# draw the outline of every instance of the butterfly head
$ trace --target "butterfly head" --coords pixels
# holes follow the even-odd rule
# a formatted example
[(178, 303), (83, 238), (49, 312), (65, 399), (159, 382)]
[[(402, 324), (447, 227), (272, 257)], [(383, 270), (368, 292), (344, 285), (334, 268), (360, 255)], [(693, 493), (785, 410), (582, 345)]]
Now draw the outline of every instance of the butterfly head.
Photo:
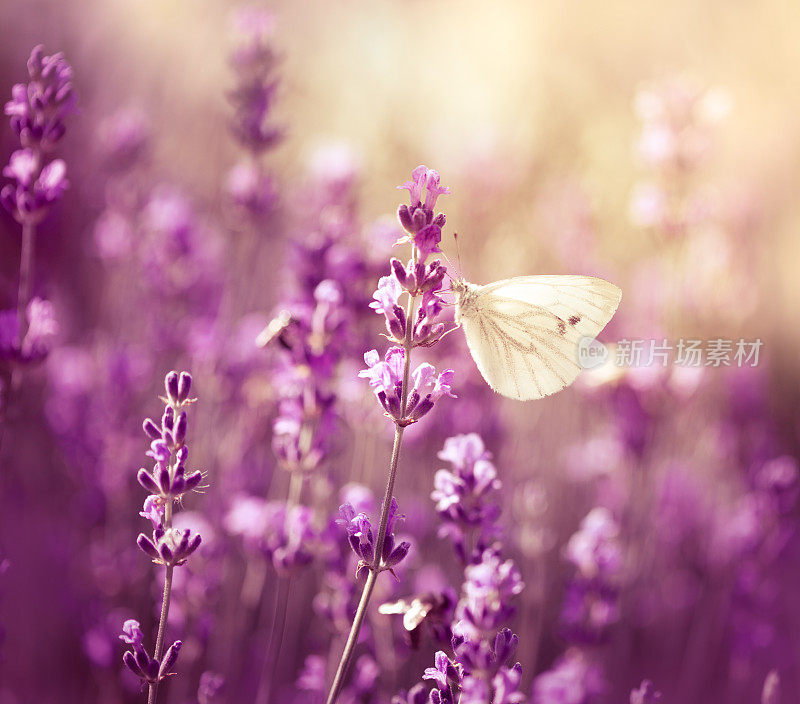
[(467, 289), (468, 285), (466, 281), (462, 278), (453, 278), (451, 281), (451, 289), (453, 293), (457, 296), (462, 296)]

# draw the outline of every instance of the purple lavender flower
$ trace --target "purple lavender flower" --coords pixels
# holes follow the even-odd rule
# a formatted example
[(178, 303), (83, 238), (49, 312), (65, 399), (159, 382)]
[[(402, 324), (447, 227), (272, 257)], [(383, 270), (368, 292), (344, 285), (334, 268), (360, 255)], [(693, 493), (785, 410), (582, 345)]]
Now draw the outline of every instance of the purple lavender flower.
[(114, 171), (120, 172), (128, 170), (143, 160), (149, 146), (151, 138), (151, 132), (149, 122), (144, 111), (136, 108), (123, 108), (114, 113), (103, 121), (100, 126), (99, 133), (104, 159), (108, 168)]
[[(273, 426), (273, 449), (284, 469), (308, 476), (326, 460), (331, 451), (338, 422), (335, 404), (334, 373), (341, 356), (341, 350), (336, 343), (345, 326), (341, 289), (336, 281), (324, 280), (315, 286), (313, 293), (313, 305), (301, 304), (294, 305), (294, 312), (279, 316), (260, 337), (261, 344), (269, 344), (270, 339), (276, 337), (283, 353), (282, 366), (278, 373), (283, 392)], [(270, 327), (275, 327), (275, 332), (271, 332)]]
[(162, 661), (152, 657), (141, 647), (126, 651), (123, 656), (123, 662), (132, 672), (150, 685), (154, 685), (169, 676), (175, 674), (169, 671), (175, 663), (182, 645), (182, 641), (174, 641), (167, 651)]
[[(490, 461), (491, 455), (485, 448), (482, 439), (476, 433), (448, 438), (437, 457), (451, 462), (453, 471), (439, 469), (434, 476), (434, 490), (431, 495), (443, 524), (439, 535), (445, 535), (453, 541), (457, 553), (463, 562), (478, 562), (496, 532), (495, 523), (500, 513), (497, 495), (501, 487), (494, 465)], [(477, 536), (471, 553), (467, 556), (466, 537), (468, 532), (477, 529)]]
[[(137, 475), (137, 479), (142, 487), (151, 494), (158, 503), (165, 505), (182, 498), (184, 494), (197, 488), (202, 480), (201, 471), (186, 472), (185, 463), (188, 453), (185, 443), (187, 428), (187, 413), (183, 409), (195, 400), (188, 397), (191, 386), (191, 376), (187, 373), (170, 372), (165, 379), (166, 398), (164, 399), (167, 404), (160, 425), (150, 418), (146, 419), (143, 424), (144, 431), (151, 440), (151, 448), (146, 454), (156, 462), (151, 472), (142, 467)], [(147, 517), (152, 519), (152, 503)], [(150, 539), (145, 539), (143, 545), (151, 544)]]
[(26, 84), (16, 84), (12, 90), (12, 98), (5, 106), (5, 114), (9, 116), (12, 128), (19, 137), (21, 144), (25, 147), (46, 152), (51, 151), (65, 133), (64, 119), (76, 110), (76, 97), (72, 83), (73, 78), (72, 69), (61, 53), (45, 57), (43, 45), (38, 45), (33, 49), (27, 64), (30, 81)]
[(136, 541), (139, 548), (155, 563), (165, 566), (163, 600), (154, 655), (149, 655), (142, 644), (142, 636), (138, 622), (131, 620), (125, 622), (121, 639), (133, 648), (125, 652), (122, 659), (127, 667), (150, 686), (149, 700), (154, 703), (159, 682), (170, 675), (182, 645), (182, 641), (175, 641), (162, 656), (160, 650), (163, 645), (171, 599), (174, 568), (183, 565), (201, 544), (201, 536), (190, 529), (180, 529), (172, 525), (174, 504), (199, 483), (201, 475), (198, 471), (187, 475), (184, 466), (189, 451), (185, 444), (187, 432), (187, 408), (196, 401), (190, 394), (192, 379), (189, 373), (171, 371), (164, 379), (165, 396), (161, 398), (165, 405), (160, 425), (148, 417), (143, 424), (143, 430), (151, 441), (150, 449), (146, 454), (156, 462), (152, 473), (142, 468), (137, 475), (139, 482), (150, 494), (140, 515), (150, 520), (153, 526), (152, 538), (141, 532)]
[(276, 507), (271, 528), (266, 537), (264, 547), (266, 554), (271, 558), (277, 570), (286, 571), (309, 564), (313, 560), (315, 542), (318, 538), (318, 534), (313, 524), (313, 510), (305, 506), (296, 506), (288, 507), (283, 503)]
[(6, 185), (0, 192), (0, 199), (6, 209), (20, 223), (36, 224), (46, 215), (48, 207), (61, 198), (68, 186), (65, 161), (57, 158), (42, 168), (37, 152), (26, 148), (12, 153), (8, 167), (4, 168), (3, 175), (13, 180), (13, 184)]
[(761, 700), (761, 704), (780, 704), (781, 698), (781, 683), (779, 673), (775, 670), (770, 671), (765, 679), (762, 691)]
[(596, 507), (582, 521), (580, 529), (570, 539), (565, 551), (565, 556), (578, 570), (582, 576), (589, 578), (615, 575), (621, 567), (622, 554), (617, 539), (619, 529), (610, 512), (602, 507)]
[(228, 173), (225, 184), (226, 193), (235, 206), (255, 216), (262, 216), (270, 211), (277, 198), (277, 190), (275, 179), (265, 173), (261, 167), (249, 162), (239, 162)]
[(619, 588), (602, 580), (575, 578), (566, 585), (560, 618), (561, 622), (561, 635), (569, 642), (580, 644), (594, 644), (601, 641), (606, 635), (610, 626), (616, 623), (620, 618), (619, 599)]
[[(336, 522), (346, 529), (351, 548), (360, 561), (357, 570), (357, 575), (363, 569), (371, 568), (375, 562), (375, 551), (373, 531), (369, 518), (365, 513), (356, 514), (352, 504), (343, 504), (340, 508), (340, 518)], [(405, 516), (397, 514), (398, 505), (396, 499), (392, 498), (380, 562), (379, 570), (390, 570), (398, 564), (406, 557), (411, 546), (409, 542), (403, 541), (395, 547), (396, 539), (394, 533), (394, 528), (397, 521), (403, 520)]]
[(360, 371), (359, 376), (367, 379), (375, 394), (388, 415), (402, 425), (408, 425), (419, 420), (432, 409), (436, 401), (443, 396), (455, 397), (451, 389), (454, 374), (453, 370), (448, 369), (437, 375), (434, 367), (427, 363), (420, 364), (411, 374), (411, 382), (405, 416), (401, 418), (401, 404), (403, 376), (406, 352), (402, 347), (391, 347), (385, 354), (384, 360), (380, 360), (377, 350), (371, 350), (364, 355), (364, 360), (367, 365), (367, 369)]
[(479, 563), (468, 565), (464, 572), (465, 579), (462, 589), (462, 598), (457, 607), (455, 616), (458, 621), (453, 631), (470, 639), (477, 639), (489, 632), (495, 632), (515, 613), (510, 598), (520, 593), (524, 586), (518, 569), (512, 560), (503, 561), (497, 549), (486, 549), (483, 554)]
[(404, 292), (411, 296), (422, 296), (420, 303), (414, 314), (411, 338), (412, 346), (429, 346), (441, 339), (445, 328), (444, 324), (436, 320), (445, 305), (439, 294), (446, 270), (438, 260), (427, 265), (423, 263), (410, 261), (405, 268), (396, 258), (390, 261), (392, 270), (390, 275), (380, 278), (377, 289), (373, 295), (374, 301), (369, 305), (376, 313), (384, 315), (387, 330), (392, 341), (400, 345), (404, 342), (407, 327), (406, 312), (400, 304), (400, 297)]
[(142, 510), (139, 515), (151, 521), (154, 529), (163, 523), (163, 519), (165, 511), (164, 504), (160, 497), (155, 495), (150, 495), (145, 499)]
[(169, 670), (175, 663), (182, 645), (182, 641), (175, 641), (166, 652), (162, 661), (149, 655), (142, 644), (143, 636), (139, 624), (136, 620), (130, 619), (123, 624), (123, 633), (118, 637), (131, 648), (124, 653), (123, 660), (128, 669), (146, 682), (153, 684), (158, 682), (173, 674)]
[(246, 149), (257, 155), (276, 144), (282, 135), (282, 130), (272, 125), (272, 108), (279, 81), (273, 76), (277, 63), (277, 59), (272, 43), (275, 22), (272, 14), (265, 9), (251, 7), (238, 10), (234, 17), (234, 29), (239, 39), (238, 44), (231, 57), (231, 63), (236, 73), (237, 84), (228, 97), (235, 111), (231, 127), (235, 136)]
[[(438, 172), (421, 165), (413, 170), (411, 179), (397, 188), (409, 190), (410, 205), (401, 205), (398, 211), (398, 216), (402, 226), (410, 235), (402, 241), (413, 241), (420, 253), (420, 261), (424, 263), (429, 255), (440, 250), (438, 246), (441, 239), (442, 229), (445, 224), (445, 216), (441, 214), (434, 216), (434, 210), (438, 196), (451, 193), (449, 188), (441, 186)], [(421, 202), (425, 192), (425, 203)]]
[[(359, 372), (359, 377), (367, 378), (386, 415), (395, 423), (395, 436), (377, 537), (373, 541), (370, 524), (363, 515), (357, 517), (352, 507), (344, 508), (343, 521), (348, 531), (351, 547), (360, 558), (358, 572), (368, 568), (369, 573), (327, 701), (335, 702), (341, 693), (370, 596), (379, 572), (402, 560), (408, 552), (408, 544), (402, 543), (395, 548), (391, 525), (396, 508), (392, 493), (405, 426), (418, 421), (432, 409), (436, 401), (444, 395), (452, 396), (453, 370), (447, 370), (438, 375), (432, 365), (423, 362), (411, 372), (411, 353), (415, 347), (433, 345), (444, 335), (444, 326), (434, 320), (444, 307), (438, 295), (444, 275), (437, 262), (424, 266), (427, 258), (438, 249), (445, 215), (434, 216), (433, 212), (438, 196), (449, 191), (440, 186), (438, 173), (419, 166), (412, 174), (412, 180), (404, 185), (411, 195), (411, 207), (401, 206), (398, 216), (409, 235), (397, 242), (412, 242), (412, 261), (407, 269), (393, 260), (390, 277), (380, 280), (372, 308), (385, 318), (390, 341), (397, 345), (388, 349), (382, 361), (376, 349), (363, 355), (368, 368)], [(406, 310), (399, 305), (398, 285), (405, 290)], [(426, 193), (425, 205), (421, 200), (423, 189)]]
[(137, 544), (143, 552), (157, 564), (161, 564), (168, 567), (182, 566), (191, 554), (198, 548), (202, 541), (201, 536), (197, 534), (192, 535), (190, 530), (179, 530), (172, 528), (165, 528), (160, 525), (155, 528), (152, 538), (140, 533), (137, 539)]
[[(520, 664), (508, 665), (516, 650), (518, 639), (509, 629), (502, 629), (491, 644), (479, 637), (474, 641), (459, 635), (454, 635), (452, 644), (456, 659), (452, 660), (441, 650), (435, 654), (435, 667), (426, 669), (422, 679), (432, 681), (435, 686), (428, 701), (443, 704), (453, 704), (457, 701), (466, 704), (483, 704), (490, 701), (494, 704), (519, 704), (526, 699), (519, 689), (522, 671)], [(453, 691), (459, 692), (458, 700), (453, 699)]]
[(578, 531), (571, 537), (565, 550), (566, 559), (574, 565), (577, 572), (567, 586), (562, 607), (561, 619), (562, 635), (570, 642), (583, 644), (596, 643), (605, 637), (609, 627), (619, 619), (619, 576), (622, 565), (622, 554), (618, 539), (619, 529), (610, 512), (602, 507), (596, 507), (584, 518)]
[(606, 690), (601, 670), (580, 651), (576, 649), (570, 649), (556, 661), (551, 669), (537, 676), (533, 686), (531, 704), (589, 704)]
[(41, 221), (46, 214), (50, 205), (61, 197), (68, 186), (65, 163), (59, 159), (49, 161), (47, 156), (65, 134), (65, 118), (75, 110), (76, 100), (72, 85), (72, 70), (61, 54), (45, 56), (40, 45), (34, 48), (28, 61), (29, 83), (15, 85), (12, 90), (12, 100), (5, 104), (5, 113), (10, 116), (11, 127), (19, 137), (22, 148), (13, 153), (2, 174), (13, 181), (0, 189), (0, 200), (5, 208), (21, 224), (31, 226)]
[(142, 645), (143, 636), (139, 622), (133, 619), (127, 619), (123, 625), (123, 633), (119, 637), (123, 642), (135, 647)]
[(206, 671), (201, 674), (197, 695), (198, 704), (217, 704), (220, 700), (220, 696), (225, 683), (225, 679), (221, 674), (211, 671)]
[(20, 346), (19, 337), (19, 323), (17, 311), (13, 310), (0, 311), (0, 362), (19, 364), (29, 364), (38, 362), (44, 359), (50, 351), (54, 339), (58, 333), (58, 326), (51, 303), (35, 297), (29, 303), (27, 307), (27, 328)]
[(644, 680), (641, 684), (639, 688), (631, 691), (630, 698), (630, 704), (658, 704), (662, 699), (661, 693), (656, 690), (653, 684), (650, 680)]
[(435, 666), (431, 668), (427, 668), (422, 676), (423, 680), (428, 680), (432, 681), (441, 694), (445, 697), (442, 701), (446, 701), (450, 694), (450, 683), (457, 684), (461, 682), (462, 672), (460, 668), (448, 658), (448, 656), (442, 651), (438, 651), (434, 657)]
[(240, 535), (249, 549), (259, 552), (269, 559), (278, 572), (288, 572), (311, 563), (316, 553), (320, 536), (314, 525), (314, 513), (309, 507), (298, 505), (289, 507), (285, 501), (265, 501), (259, 498), (241, 496), (234, 500), (225, 520), (228, 531), (235, 535)]

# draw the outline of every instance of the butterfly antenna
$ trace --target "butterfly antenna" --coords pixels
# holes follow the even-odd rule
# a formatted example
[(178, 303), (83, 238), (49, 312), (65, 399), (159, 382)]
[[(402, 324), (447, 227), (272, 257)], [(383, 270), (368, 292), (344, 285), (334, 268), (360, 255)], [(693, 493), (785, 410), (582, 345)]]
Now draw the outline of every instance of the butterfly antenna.
[[(441, 253), (450, 268), (454, 268), (451, 261), (447, 255), (444, 251), (441, 251)], [(448, 272), (450, 271), (445, 271), (445, 275), (452, 281), (453, 279), (452, 275)]]
[(460, 276), (462, 272), (462, 268), (460, 258), (460, 251), (457, 232), (454, 232), (453, 235), (456, 246), (457, 252), (458, 272)]

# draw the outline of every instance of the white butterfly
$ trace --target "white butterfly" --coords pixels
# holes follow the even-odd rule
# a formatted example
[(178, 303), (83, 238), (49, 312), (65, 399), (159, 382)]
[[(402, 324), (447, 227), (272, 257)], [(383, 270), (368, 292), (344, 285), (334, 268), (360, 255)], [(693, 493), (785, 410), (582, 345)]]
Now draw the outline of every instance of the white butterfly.
[(621, 289), (602, 279), (586, 276), (569, 275), (565, 276), (521, 276), (481, 286), (457, 279), (452, 282), (456, 308), (455, 320), (463, 329), (470, 352), (486, 382), (497, 392), (507, 397), (520, 400), (538, 399), (561, 390), (573, 382), (582, 368), (578, 362), (579, 344), (583, 338), (594, 338), (611, 319), (621, 300)]

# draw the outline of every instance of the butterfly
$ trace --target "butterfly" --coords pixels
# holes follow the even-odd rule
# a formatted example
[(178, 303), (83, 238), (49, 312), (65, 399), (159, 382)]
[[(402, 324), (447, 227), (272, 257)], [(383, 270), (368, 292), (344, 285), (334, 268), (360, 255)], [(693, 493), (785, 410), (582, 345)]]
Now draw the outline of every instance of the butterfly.
[(451, 286), (455, 299), (455, 323), (463, 328), (469, 350), (483, 377), (492, 389), (504, 396), (519, 400), (538, 399), (557, 392), (570, 385), (582, 369), (578, 356), (580, 349), (603, 329), (613, 316), (621, 300), (621, 291), (617, 286), (602, 279), (577, 275), (558, 276), (520, 276), (480, 286), (461, 279), (453, 279)]
[(388, 602), (380, 605), (378, 611), (382, 614), (403, 614), (403, 627), (408, 634), (411, 646), (416, 650), (419, 646), (423, 627), (427, 624), (436, 638), (442, 641), (449, 641), (448, 629), (445, 624), (448, 620), (447, 616), (452, 616), (452, 610), (455, 604), (455, 597), (447, 592), (439, 593), (429, 592), (411, 597), (407, 600), (401, 599), (395, 602)]

